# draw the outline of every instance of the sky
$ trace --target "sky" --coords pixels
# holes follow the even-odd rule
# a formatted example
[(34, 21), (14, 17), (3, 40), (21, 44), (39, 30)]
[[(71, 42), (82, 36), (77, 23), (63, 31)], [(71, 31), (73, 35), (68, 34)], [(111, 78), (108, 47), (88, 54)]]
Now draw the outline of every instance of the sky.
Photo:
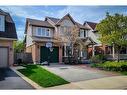
[(52, 17), (61, 18), (68, 13), (72, 16), (74, 20), (82, 24), (86, 21), (96, 22), (99, 23), (103, 18), (104, 20), (106, 12), (109, 12), (111, 14), (119, 13), (122, 14), (127, 15), (127, 6), (33, 6), (27, 5), (29, 6), (0, 6), (0, 10), (1, 9), (4, 11), (9, 12), (12, 17), (14, 22), (15, 22), (16, 28), (17, 33), (18, 37), (19, 40), (23, 40), (24, 38), (24, 34), (25, 28), (26, 18), (38, 19), (39, 20), (45, 20), (43, 19), (47, 16)]

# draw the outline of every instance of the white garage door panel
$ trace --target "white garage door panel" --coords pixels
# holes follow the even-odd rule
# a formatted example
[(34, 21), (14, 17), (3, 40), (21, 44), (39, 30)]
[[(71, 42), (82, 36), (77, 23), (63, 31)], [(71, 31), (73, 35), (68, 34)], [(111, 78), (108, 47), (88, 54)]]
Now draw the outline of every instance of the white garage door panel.
[(8, 48), (0, 48), (0, 67), (7, 67), (8, 65)]

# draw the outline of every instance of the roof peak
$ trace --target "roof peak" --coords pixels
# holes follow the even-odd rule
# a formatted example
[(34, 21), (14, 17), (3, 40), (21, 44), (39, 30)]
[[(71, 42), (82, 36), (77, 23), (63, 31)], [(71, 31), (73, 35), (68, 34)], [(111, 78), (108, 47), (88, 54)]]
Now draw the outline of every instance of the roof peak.
[(86, 23), (92, 23), (97, 24), (97, 22), (87, 21), (83, 22)]
[(57, 19), (61, 19), (59, 18), (52, 17), (48, 16), (44, 17), (46, 18), (50, 18)]

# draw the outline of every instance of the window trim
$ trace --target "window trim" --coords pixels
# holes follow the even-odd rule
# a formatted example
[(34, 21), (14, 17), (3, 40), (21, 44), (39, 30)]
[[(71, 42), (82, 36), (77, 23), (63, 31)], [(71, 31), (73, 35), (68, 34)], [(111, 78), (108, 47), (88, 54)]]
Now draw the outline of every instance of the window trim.
[[(80, 29), (79, 36), (80, 38), (84, 38), (84, 30), (82, 29)], [(83, 33), (83, 36), (81, 36), (81, 33)]]
[[(47, 28), (40, 27), (36, 27), (36, 36), (41, 37), (51, 37), (51, 29)], [(41, 35), (38, 34), (38, 28), (41, 28), (41, 34), (40, 32)], [(47, 29), (49, 29), (49, 30), (48, 33), (49, 31), (49, 36), (46, 35)], [(42, 35), (42, 29), (44, 29), (44, 35)]]

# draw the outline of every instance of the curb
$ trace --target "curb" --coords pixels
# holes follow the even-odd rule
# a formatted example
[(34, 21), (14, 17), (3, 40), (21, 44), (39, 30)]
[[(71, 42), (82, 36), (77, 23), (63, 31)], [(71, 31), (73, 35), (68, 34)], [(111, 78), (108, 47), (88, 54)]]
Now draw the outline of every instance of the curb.
[(38, 89), (45, 89), (33, 81), (22, 74), (14, 68), (12, 67), (9, 68), (12, 70), (17, 74), (24, 80), (30, 84), (33, 88)]

